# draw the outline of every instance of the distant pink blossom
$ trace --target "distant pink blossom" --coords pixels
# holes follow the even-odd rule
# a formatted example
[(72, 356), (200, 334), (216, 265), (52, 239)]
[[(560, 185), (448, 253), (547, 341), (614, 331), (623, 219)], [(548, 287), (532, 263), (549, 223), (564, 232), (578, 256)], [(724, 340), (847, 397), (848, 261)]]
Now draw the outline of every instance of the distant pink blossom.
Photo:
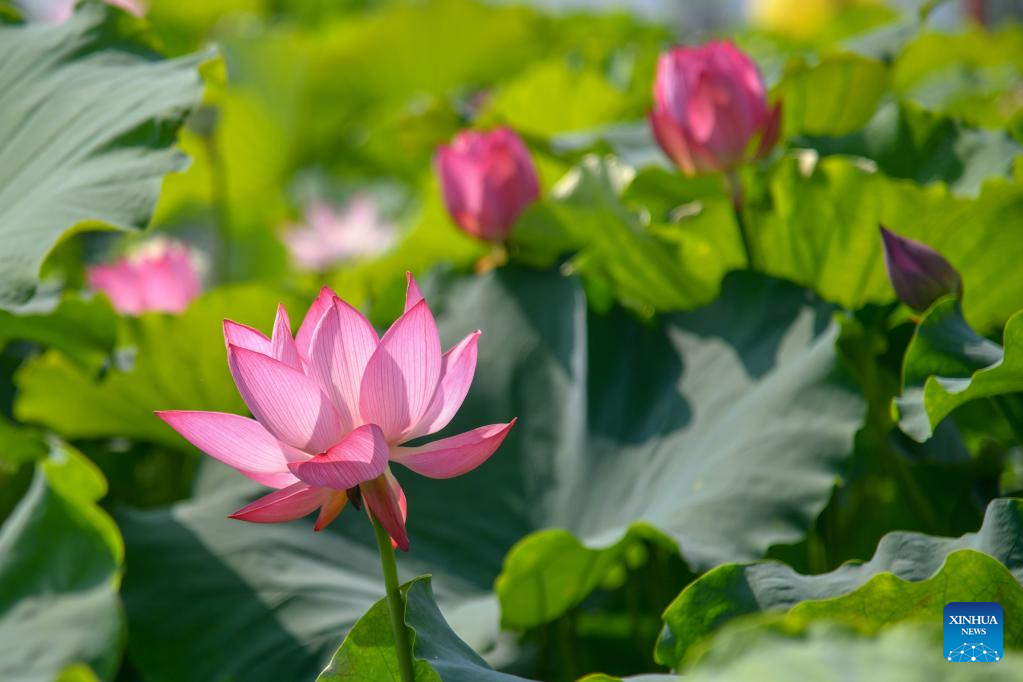
[(477, 468), (493, 454), (515, 422), (485, 426), (412, 448), (404, 444), (445, 428), (466, 398), (475, 370), (479, 331), (474, 331), (442, 355), (435, 321), (413, 278), (408, 277), (405, 311), (381, 338), (364, 316), (325, 287), (309, 309), (294, 339), (284, 306), (279, 306), (271, 336), (227, 319), (223, 324), (229, 367), (239, 391), (255, 419), (224, 412), (162, 411), (156, 414), (198, 448), (274, 491), (237, 511), (231, 517), (258, 523), (289, 522), (319, 510), (314, 528), (319, 531), (335, 519), (349, 500), (367, 507), (388, 532), (396, 546), (408, 550), (406, 498), (388, 463), (393, 461), (429, 478), (450, 478)]
[(283, 238), (296, 265), (306, 270), (323, 271), (340, 262), (357, 257), (374, 255), (383, 252), (393, 244), (397, 235), (396, 226), (381, 217), (376, 203), (368, 196), (356, 195), (339, 211), (325, 202), (314, 203), (306, 211), (304, 224), (286, 226)]
[(184, 311), (190, 303), (201, 292), (201, 283), (196, 263), (197, 257), (186, 245), (166, 239), (153, 239), (113, 263), (90, 267), (87, 272), (88, 282), (91, 288), (106, 295), (118, 312), (128, 315), (138, 315), (151, 311), (177, 313)]
[(478, 238), (493, 241), (501, 241), (507, 237), (522, 212), (539, 198), (540, 192), (536, 169), (527, 149), (516, 133), (507, 128), (498, 128), (490, 132), (464, 131), (455, 136), (452, 144), (439, 147), (434, 159), (446, 207), (453, 220), (466, 232)]
[(764, 85), (755, 63), (728, 41), (721, 41), (694, 47), (675, 47), (659, 56), (653, 89), (654, 105), (649, 118), (654, 135), (663, 150), (686, 175), (730, 170), (751, 158), (764, 156), (778, 140), (781, 110), (780, 103), (769, 109)]
[[(68, 20), (73, 13), (77, 0), (17, 0), (17, 5), (22, 15), (26, 21), (53, 24), (62, 24)], [(137, 17), (143, 17), (146, 12), (146, 5), (139, 0), (104, 0), (108, 5), (117, 7), (124, 11)]]

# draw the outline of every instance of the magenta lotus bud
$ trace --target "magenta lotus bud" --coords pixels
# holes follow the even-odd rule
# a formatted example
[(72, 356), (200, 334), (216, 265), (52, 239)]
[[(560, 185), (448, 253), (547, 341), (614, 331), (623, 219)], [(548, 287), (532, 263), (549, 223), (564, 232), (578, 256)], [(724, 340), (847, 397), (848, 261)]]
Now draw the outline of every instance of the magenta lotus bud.
[(962, 281), (960, 275), (945, 258), (929, 246), (914, 240), (899, 236), (881, 226), (881, 233), (883, 238), (885, 262), (889, 278), (898, 298), (912, 308), (920, 312), (927, 310), (936, 300), (949, 294), (962, 295)]
[(452, 218), (464, 231), (478, 238), (493, 241), (501, 241), (507, 237), (521, 213), (539, 198), (540, 191), (536, 169), (527, 149), (519, 137), (509, 128), (499, 128), (489, 132), (465, 131), (458, 134), (450, 145), (443, 145), (437, 150), (435, 161), (445, 203)]
[(686, 175), (727, 171), (752, 158), (762, 158), (776, 144), (779, 134), (781, 107), (779, 102), (769, 109), (763, 82), (754, 62), (729, 42), (712, 42), (696, 47), (675, 47), (660, 55), (653, 88), (654, 106), (648, 117), (654, 134), (662, 149)]

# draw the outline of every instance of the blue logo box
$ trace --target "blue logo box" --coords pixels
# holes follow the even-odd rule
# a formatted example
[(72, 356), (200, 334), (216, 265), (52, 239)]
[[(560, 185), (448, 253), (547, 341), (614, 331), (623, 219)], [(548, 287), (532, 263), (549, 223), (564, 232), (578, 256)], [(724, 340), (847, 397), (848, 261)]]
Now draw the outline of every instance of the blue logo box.
[(944, 657), (951, 662), (999, 662), (1003, 655), (1003, 610), (1000, 604), (993, 602), (952, 602), (945, 605), (943, 617), (943, 635)]

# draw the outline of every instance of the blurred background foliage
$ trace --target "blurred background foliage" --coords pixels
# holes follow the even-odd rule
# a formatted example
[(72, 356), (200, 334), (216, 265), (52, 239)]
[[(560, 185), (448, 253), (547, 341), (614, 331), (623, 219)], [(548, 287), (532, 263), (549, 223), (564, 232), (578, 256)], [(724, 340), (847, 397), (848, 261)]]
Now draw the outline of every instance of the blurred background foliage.
[[(985, 598), (1020, 605), (1019, 501), (994, 499), (1023, 491), (1023, 328), (1016, 314), (1023, 304), (1023, 31), (1011, 3), (837, 1), (726, 3), (486, 3), (469, 0), (152, 1), (143, 20), (86, 2), (63, 28), (25, 28), (5, 5), (0, 64), (31, 63), (38, 76), (29, 84), (0, 67), (0, 209), (4, 278), (42, 264), (38, 286), (4, 292), (0, 332), (0, 678), (24, 680), (311, 680), (330, 660), (347, 630), (366, 614), (323, 678), (387, 653), (371, 537), (353, 517), (317, 537), (305, 527), (249, 527), (225, 519), (255, 488), (197, 452), (151, 414), (154, 409), (245, 410), (224, 364), (220, 319), (227, 317), (267, 330), (275, 304), (284, 301), (294, 321), (324, 283), (384, 325), (400, 313), (407, 269), (424, 278), (446, 344), (476, 326), (485, 331), (476, 383), (457, 426), (521, 417), (496, 461), (463, 480), (426, 484), (409, 474), (412, 548), (403, 575), (435, 574), (408, 587), (421, 658), (445, 651), (443, 679), (490, 679), (488, 665), (532, 679), (571, 680), (595, 669), (616, 675), (690, 668), (695, 679), (754, 679), (757, 671), (794, 664), (835, 676), (914, 646), (929, 658), (934, 603)], [(685, 178), (660, 153), (645, 122), (656, 57), (667, 45), (728, 35), (755, 57), (784, 112), (782, 143), (770, 157), (744, 169), (745, 217), (757, 234), (758, 273), (731, 273), (749, 266), (721, 177)], [(539, 168), (543, 197), (517, 224), (505, 267), (484, 274), (491, 249), (455, 228), (445, 210), (432, 166), (433, 150), (463, 127), (511, 126), (524, 137)], [(105, 299), (83, 291), (84, 270), (154, 231), (184, 240), (205, 253), (208, 291), (181, 316), (118, 317)], [(320, 273), (298, 272), (281, 241), (282, 227), (315, 200), (341, 201), (369, 193), (402, 230), (391, 250)], [(937, 305), (920, 321), (897, 303), (884, 271), (878, 223), (937, 248), (963, 276), (965, 297)], [(68, 113), (22, 129), (15, 94)], [(3, 213), (28, 185), (23, 168), (35, 169), (44, 192), (19, 213)], [(861, 605), (903, 600), (920, 608), (881, 617)], [(73, 91), (82, 78), (148, 87)], [(757, 592), (772, 580), (794, 584), (787, 602)], [(77, 159), (92, 129), (116, 138)], [(68, 62), (45, 59), (67, 44)], [(899, 679), (934, 679), (922, 668)], [(86, 121), (78, 139), (59, 134)]]

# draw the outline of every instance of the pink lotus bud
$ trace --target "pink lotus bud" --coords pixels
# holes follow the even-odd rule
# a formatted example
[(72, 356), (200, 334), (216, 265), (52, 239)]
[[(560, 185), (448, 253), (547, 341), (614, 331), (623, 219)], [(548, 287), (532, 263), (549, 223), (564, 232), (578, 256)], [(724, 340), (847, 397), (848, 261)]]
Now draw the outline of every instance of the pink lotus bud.
[(748, 159), (763, 157), (777, 143), (781, 112), (780, 103), (769, 109), (763, 82), (753, 61), (729, 42), (713, 42), (697, 47), (676, 47), (660, 55), (653, 89), (654, 105), (649, 117), (654, 135), (664, 151), (686, 175), (731, 170)]
[(962, 295), (962, 281), (960, 275), (945, 258), (932, 248), (920, 242), (899, 236), (881, 226), (880, 230), (883, 238), (885, 263), (889, 278), (898, 298), (912, 308), (920, 312), (927, 310), (937, 299), (949, 294)]
[(539, 197), (539, 184), (534, 164), (523, 142), (511, 129), (499, 128), (490, 132), (464, 131), (458, 134), (451, 145), (442, 145), (437, 151), (435, 162), (447, 209), (454, 220), (465, 232), (482, 239), (499, 242), (507, 237), (521, 213)]
[(382, 218), (374, 201), (367, 196), (357, 195), (340, 211), (325, 203), (314, 203), (306, 210), (304, 225), (288, 225), (282, 237), (295, 263), (301, 268), (314, 271), (323, 271), (336, 264), (357, 257), (370, 256), (383, 252), (393, 244), (397, 235), (396, 227)]
[(108, 297), (117, 311), (123, 314), (136, 316), (149, 311), (180, 313), (185, 310), (189, 303), (201, 292), (201, 284), (194, 253), (185, 245), (165, 239), (153, 239), (111, 264), (94, 266), (88, 269), (87, 277), (90, 286)]

